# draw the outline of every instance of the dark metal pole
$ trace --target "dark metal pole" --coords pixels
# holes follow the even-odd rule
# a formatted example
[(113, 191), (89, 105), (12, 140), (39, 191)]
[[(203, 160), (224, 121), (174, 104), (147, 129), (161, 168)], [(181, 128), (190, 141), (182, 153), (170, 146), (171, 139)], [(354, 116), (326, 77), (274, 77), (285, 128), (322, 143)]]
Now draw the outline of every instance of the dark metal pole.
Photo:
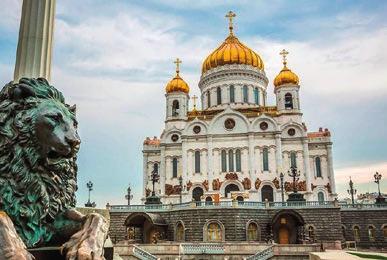
[(127, 195), (124, 197), (127, 199), (128, 203), (129, 206), (130, 204), (130, 202), (133, 197), (132, 193), (131, 195), (131, 190), (130, 183), (127, 189)]
[(183, 179), (181, 175), (179, 178), (180, 192), (180, 204), (182, 204), (182, 195), (183, 183)]
[(284, 175), (281, 171), (280, 175), (281, 187), (281, 197), (283, 203), (284, 201)]
[(375, 182), (376, 184), (377, 182), (378, 188), (378, 193), (379, 197), (381, 197), (380, 186), (380, 182), (382, 175), (377, 172), (374, 174)]
[(350, 189), (346, 191), (351, 195), (352, 206), (354, 207), (355, 202), (354, 201), (354, 196), (357, 192), (357, 190), (355, 189), (353, 189), (353, 181), (351, 180), (351, 176), (350, 178), (349, 185)]

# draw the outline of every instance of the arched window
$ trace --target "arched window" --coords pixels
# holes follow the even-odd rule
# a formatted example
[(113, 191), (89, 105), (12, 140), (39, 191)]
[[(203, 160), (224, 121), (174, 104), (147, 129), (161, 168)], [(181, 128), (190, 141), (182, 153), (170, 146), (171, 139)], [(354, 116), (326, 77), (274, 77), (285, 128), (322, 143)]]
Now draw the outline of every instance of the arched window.
[(217, 105), (220, 105), (222, 102), (221, 92), (221, 88), (219, 87), (218, 86), (216, 91), (217, 93)]
[(235, 101), (235, 87), (232, 85), (231, 84), (229, 91), (230, 91), (229, 95), (230, 93), (230, 103), (234, 103)]
[(195, 151), (195, 173), (200, 173), (200, 151)]
[(385, 241), (387, 241), (387, 225), (384, 225), (383, 228), (383, 236)]
[(268, 148), (263, 148), (263, 171), (269, 171), (269, 167), (268, 152)]
[(290, 166), (296, 168), (297, 166), (297, 157), (295, 152), (291, 152), (290, 154), (291, 164)]
[(369, 226), (368, 229), (368, 233), (369, 241), (373, 242), (374, 240), (375, 242), (375, 228), (373, 226)]
[(186, 241), (185, 240), (185, 232), (183, 224), (180, 221), (176, 226), (175, 237), (175, 241), (180, 242)]
[(316, 157), (315, 160), (316, 176), (317, 177), (322, 177), (321, 170), (321, 161), (320, 157)]
[(318, 192), (318, 202), (324, 202), (325, 198), (324, 200), (324, 193), (322, 192)]
[(343, 224), (342, 226), (342, 233), (344, 241), (346, 241), (346, 228)]
[(234, 170), (234, 155), (233, 150), (229, 150), (228, 154), (229, 164), (229, 172), (233, 172)]
[(172, 104), (172, 116), (178, 116), (179, 114), (179, 104), (178, 100), (174, 100)]
[(199, 187), (195, 187), (192, 192), (192, 196), (194, 201), (201, 201), (201, 196), (202, 198), (204, 191), (203, 193), (203, 189)]
[(255, 88), (254, 91), (255, 104), (258, 105), (260, 104), (259, 99), (259, 89), (257, 88)]
[(236, 170), (237, 172), (241, 172), (241, 152), (238, 148), (235, 153), (236, 155)]
[(353, 230), (354, 238), (355, 241), (358, 242), (360, 241), (360, 228), (358, 226), (354, 226)]
[(211, 107), (211, 96), (210, 91), (207, 91), (207, 107)]
[(315, 231), (313, 226), (309, 226), (307, 232), (308, 230), (308, 236), (310, 240), (311, 241), (315, 241)]
[(226, 152), (227, 151), (223, 150), (221, 152), (221, 164), (222, 172), (227, 172), (227, 160), (226, 156), (227, 158)]
[(259, 241), (259, 231), (258, 226), (255, 222), (251, 222), (248, 224), (247, 231), (247, 241)]
[(177, 178), (177, 168), (178, 162), (177, 158), (173, 158), (172, 163), (172, 176), (173, 178)]
[(215, 222), (214, 222), (207, 224), (207, 242), (218, 242), (222, 241), (222, 230), (219, 224)]
[(285, 109), (293, 109), (293, 101), (292, 94), (288, 93), (286, 94), (285, 95)]
[(248, 87), (247, 86), (243, 86), (243, 102), (247, 103), (248, 101)]

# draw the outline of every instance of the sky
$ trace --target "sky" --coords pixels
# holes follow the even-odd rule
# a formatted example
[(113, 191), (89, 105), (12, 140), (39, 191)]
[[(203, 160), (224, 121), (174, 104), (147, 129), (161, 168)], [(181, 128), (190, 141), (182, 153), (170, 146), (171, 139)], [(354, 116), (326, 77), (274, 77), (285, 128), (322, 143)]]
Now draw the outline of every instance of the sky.
[[(142, 192), (142, 144), (145, 136), (160, 136), (164, 124), (165, 86), (174, 75), (175, 67), (172, 61), (178, 57), (182, 60), (181, 75), (191, 87), (190, 95), (199, 95), (198, 83), (201, 73), (201, 65), (207, 55), (223, 42), (228, 33), (228, 24), (224, 14), (231, 10), (236, 13), (234, 32), (240, 40), (259, 54), (265, 63), (265, 70), (269, 80), (268, 93), (269, 105), (274, 105), (273, 79), (282, 67), (279, 52), (284, 48), (289, 51), (288, 65), (300, 78), (300, 96), (304, 119), (309, 131), (317, 131), (320, 126), (328, 129), (332, 132), (334, 164), (337, 188), (340, 198), (347, 197), (348, 182), (351, 175), (358, 193), (377, 191), (377, 187), (373, 180), (373, 174), (377, 171), (382, 174), (381, 189), (387, 193), (387, 36), (387, 1), (371, 0), (306, 1), (300, 0), (289, 1), (273, 0), (269, 1), (169, 0), (128, 1), (120, 0), (63, 0), (57, 1), (54, 40), (53, 66), (51, 83), (64, 93), (68, 103), (77, 105), (77, 114), (82, 142), (78, 158), (78, 205), (85, 204), (88, 195), (86, 184), (89, 180), (95, 184), (91, 196), (99, 208), (107, 204), (125, 204), (125, 193), (130, 182), (134, 196), (133, 203), (139, 203)], [(22, 0), (0, 0), (0, 86), (12, 80), (14, 69)]]

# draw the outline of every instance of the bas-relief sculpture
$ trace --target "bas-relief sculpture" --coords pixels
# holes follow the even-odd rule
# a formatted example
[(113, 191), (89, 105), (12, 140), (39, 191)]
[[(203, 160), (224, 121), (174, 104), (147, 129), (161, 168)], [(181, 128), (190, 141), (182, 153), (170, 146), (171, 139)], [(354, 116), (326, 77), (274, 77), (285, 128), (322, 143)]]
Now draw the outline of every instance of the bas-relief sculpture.
[(61, 92), (52, 86), (44, 79), (31, 79), (23, 78), (17, 83), (8, 83), (0, 92), (0, 241), (0, 259), (10, 259), (15, 260), (34, 259), (25, 249), (44, 246), (62, 246), (62, 253), (69, 259), (103, 259), (103, 246), (108, 232), (108, 223), (100, 214), (83, 215), (74, 209), (76, 202), (75, 198), (77, 170), (76, 157), (80, 144), (80, 139), (77, 132), (77, 123), (74, 106), (67, 105)]

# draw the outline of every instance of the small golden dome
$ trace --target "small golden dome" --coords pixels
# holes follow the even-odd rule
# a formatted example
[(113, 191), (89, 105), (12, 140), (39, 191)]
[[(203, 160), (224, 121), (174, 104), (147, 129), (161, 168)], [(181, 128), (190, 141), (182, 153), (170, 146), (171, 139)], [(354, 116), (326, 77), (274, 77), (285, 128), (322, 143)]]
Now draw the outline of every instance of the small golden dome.
[(299, 79), (297, 75), (290, 70), (287, 66), (286, 55), (289, 53), (285, 50), (282, 50), (280, 54), (283, 56), (283, 63), (284, 67), (283, 68), (277, 76), (275, 77), (274, 82), (274, 86), (277, 87), (278, 87), (285, 84), (293, 84), (298, 85), (299, 83)]
[(238, 38), (233, 35), (233, 28), (232, 19), (236, 15), (230, 11), (226, 16), (230, 21), (229, 27), (230, 33), (223, 43), (206, 58), (202, 66), (202, 73), (214, 68), (220, 66), (227, 64), (241, 64), (250, 65), (254, 67), (264, 70), (264, 64), (260, 56), (248, 47), (241, 43)]
[(179, 72), (179, 65), (181, 62), (181, 60), (177, 58), (175, 62), (174, 62), (176, 65), (176, 76), (168, 83), (166, 87), (166, 91), (167, 93), (174, 92), (180, 92), (189, 93), (189, 87), (187, 83), (180, 77)]

